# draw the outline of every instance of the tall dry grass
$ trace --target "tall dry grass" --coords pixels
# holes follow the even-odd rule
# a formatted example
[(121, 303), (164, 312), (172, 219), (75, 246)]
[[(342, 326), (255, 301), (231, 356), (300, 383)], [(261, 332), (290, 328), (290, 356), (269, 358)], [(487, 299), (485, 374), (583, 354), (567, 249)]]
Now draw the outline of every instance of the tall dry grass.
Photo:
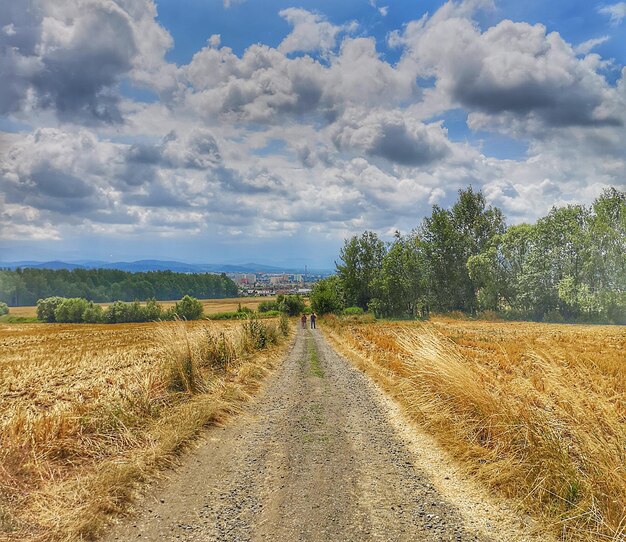
[(275, 339), (261, 350), (250, 346), (254, 341), (240, 323), (188, 322), (166, 322), (158, 324), (132, 324), (105, 326), (72, 325), (0, 325), (0, 540), (23, 541), (81, 540), (93, 538), (105, 527), (112, 515), (124, 512), (141, 486), (163, 468), (175, 462), (179, 453), (208, 424), (219, 423), (242, 406), (257, 389), (263, 377), (281, 357), (290, 328), (281, 333), (277, 322), (261, 323)]
[(531, 324), (460, 322), (449, 320), (425, 324), (378, 324), (361, 325), (336, 323), (328, 330), (334, 340), (401, 402), (411, 416), (429, 429), (465, 466), (467, 471), (478, 476), (498, 493), (515, 499), (525, 508), (549, 523), (564, 540), (623, 540), (626, 533), (626, 331), (617, 327), (563, 326)]

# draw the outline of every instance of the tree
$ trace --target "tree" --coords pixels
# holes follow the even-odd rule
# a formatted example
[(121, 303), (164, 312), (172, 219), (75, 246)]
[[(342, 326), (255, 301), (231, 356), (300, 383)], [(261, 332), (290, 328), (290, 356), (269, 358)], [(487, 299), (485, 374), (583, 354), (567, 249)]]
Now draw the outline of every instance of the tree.
[(310, 295), (311, 307), (314, 312), (321, 315), (331, 313), (339, 313), (345, 308), (344, 299), (343, 286), (341, 280), (338, 275), (333, 275), (317, 282), (314, 286)]
[(80, 323), (84, 322), (84, 314), (91, 304), (88, 301), (82, 298), (66, 298), (56, 308), (54, 312), (55, 316), (55, 321), (61, 323)]
[(428, 283), (427, 268), (422, 245), (416, 234), (404, 237), (397, 232), (395, 239), (383, 259), (382, 268), (377, 280), (376, 289), (379, 297), (375, 298), (370, 302), (370, 306), (378, 316), (413, 317), (426, 315), (428, 311)]
[(203, 313), (203, 307), (200, 301), (186, 294), (175, 306), (175, 313), (181, 318), (188, 320), (195, 320), (200, 318)]
[(386, 250), (384, 244), (374, 232), (366, 231), (360, 236), (355, 236), (345, 242), (340, 252), (341, 263), (336, 264), (338, 276), (343, 286), (346, 305), (359, 306), (366, 310), (370, 301), (375, 295), (375, 284), (382, 266), (382, 261)]
[(302, 313), (305, 309), (306, 305), (303, 299), (298, 295), (278, 295), (277, 300), (278, 309), (282, 312), (286, 313), (290, 316), (296, 316)]
[(58, 306), (62, 304), (65, 299), (61, 297), (55, 297), (50, 297), (43, 299), (37, 300), (37, 318), (42, 321), (49, 322), (56, 322), (56, 317), (55, 312)]

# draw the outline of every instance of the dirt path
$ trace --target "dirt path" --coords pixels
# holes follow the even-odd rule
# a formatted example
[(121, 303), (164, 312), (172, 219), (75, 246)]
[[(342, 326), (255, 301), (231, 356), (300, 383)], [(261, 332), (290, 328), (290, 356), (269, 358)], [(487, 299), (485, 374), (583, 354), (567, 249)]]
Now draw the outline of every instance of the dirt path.
[(136, 519), (114, 529), (105, 540), (196, 541), (364, 541), (368, 540), (419, 541), (481, 541), (505, 539), (502, 532), (492, 538), (469, 530), (458, 509), (436, 490), (427, 474), (417, 465), (419, 459), (390, 423), (389, 409), (369, 381), (331, 348), (319, 331), (299, 330), (292, 350), (285, 363), (270, 380), (262, 396), (246, 413), (227, 428), (210, 430), (205, 441), (169, 479), (157, 486), (140, 507)]

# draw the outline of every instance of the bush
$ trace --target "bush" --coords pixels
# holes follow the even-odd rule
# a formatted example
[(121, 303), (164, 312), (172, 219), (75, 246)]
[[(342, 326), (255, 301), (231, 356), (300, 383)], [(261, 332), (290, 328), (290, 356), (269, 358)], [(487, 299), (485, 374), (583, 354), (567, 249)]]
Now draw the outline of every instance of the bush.
[(296, 294), (297, 295), (279, 295), (277, 298), (277, 302), (280, 310), (286, 313), (290, 316), (296, 316), (302, 313), (306, 306), (304, 301), (301, 296)]
[(353, 306), (354, 307), (349, 307), (345, 309), (344, 308), (343, 314), (346, 315), (359, 315), (364, 313), (363, 309), (361, 307)]
[(248, 349), (261, 350), (269, 345), (278, 342), (278, 332), (275, 326), (261, 321), (256, 318), (249, 318), (243, 325), (243, 332), (245, 344), (248, 346)]
[(284, 315), (286, 316), (286, 314), (278, 310), (272, 310), (260, 314), (261, 319), (262, 318), (269, 318), (278, 317)]
[(124, 323), (141, 322), (146, 321), (144, 309), (138, 301), (130, 303), (120, 301), (116, 301), (109, 306), (104, 316), (104, 320), (108, 323)]
[(100, 323), (104, 322), (104, 312), (101, 306), (93, 304), (91, 301), (88, 306), (83, 313), (83, 322), (88, 323)]
[(216, 335), (207, 330), (205, 348), (202, 357), (204, 363), (210, 367), (222, 370), (226, 370), (230, 364), (236, 360), (236, 350), (231, 340), (223, 333)]
[(157, 300), (153, 298), (148, 300), (143, 308), (144, 317), (146, 321), (155, 321), (160, 320), (163, 316), (163, 310), (161, 304), (156, 301)]
[(289, 333), (289, 328), (290, 328), (288, 316), (284, 313), (283, 312), (280, 316), (279, 325), (279, 330), (282, 334), (283, 336), (287, 336)]
[(54, 312), (55, 316), (55, 321), (61, 323), (83, 323), (83, 315), (89, 306), (89, 302), (82, 298), (66, 298), (57, 307)]
[(66, 298), (54, 296), (43, 299), (39, 299), (37, 302), (37, 318), (42, 321), (49, 322), (56, 322), (55, 309), (64, 302)]
[(344, 300), (343, 288), (339, 277), (332, 276), (318, 281), (314, 286), (310, 296), (311, 304), (312, 309), (318, 314), (322, 315), (332, 313), (339, 314), (344, 306)]
[(0, 302), (0, 317), (9, 313), (9, 308), (7, 304), (2, 302)]
[(276, 301), (272, 301), (268, 300), (266, 301), (262, 301), (258, 306), (257, 311), (260, 313), (268, 312), (273, 311), (278, 311), (280, 310), (279, 305)]
[(188, 295), (185, 295), (175, 306), (175, 313), (179, 318), (189, 320), (197, 320), (203, 315), (203, 308), (202, 304), (199, 300)]
[(226, 311), (224, 312), (213, 313), (206, 316), (207, 319), (212, 320), (221, 320), (238, 319), (242, 319), (246, 317), (245, 314), (234, 311)]

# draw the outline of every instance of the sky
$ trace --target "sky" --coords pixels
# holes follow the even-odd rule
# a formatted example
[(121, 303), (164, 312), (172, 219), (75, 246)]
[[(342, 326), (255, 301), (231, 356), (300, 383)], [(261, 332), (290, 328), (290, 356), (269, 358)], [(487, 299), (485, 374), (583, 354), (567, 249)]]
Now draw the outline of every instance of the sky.
[(555, 206), (592, 202), (607, 186), (626, 187), (626, 2), (515, 0), (416, 1), (346, 0), (342, 2), (255, 0), (0, 0), (0, 261), (35, 260), (135, 260), (148, 258), (215, 263), (257, 263), (331, 268), (344, 239), (369, 228), (388, 240), (396, 230), (406, 233), (418, 226), (434, 205), (451, 206), (459, 190), (469, 186), (482, 190), (489, 204), (500, 207), (511, 224), (534, 221)]

